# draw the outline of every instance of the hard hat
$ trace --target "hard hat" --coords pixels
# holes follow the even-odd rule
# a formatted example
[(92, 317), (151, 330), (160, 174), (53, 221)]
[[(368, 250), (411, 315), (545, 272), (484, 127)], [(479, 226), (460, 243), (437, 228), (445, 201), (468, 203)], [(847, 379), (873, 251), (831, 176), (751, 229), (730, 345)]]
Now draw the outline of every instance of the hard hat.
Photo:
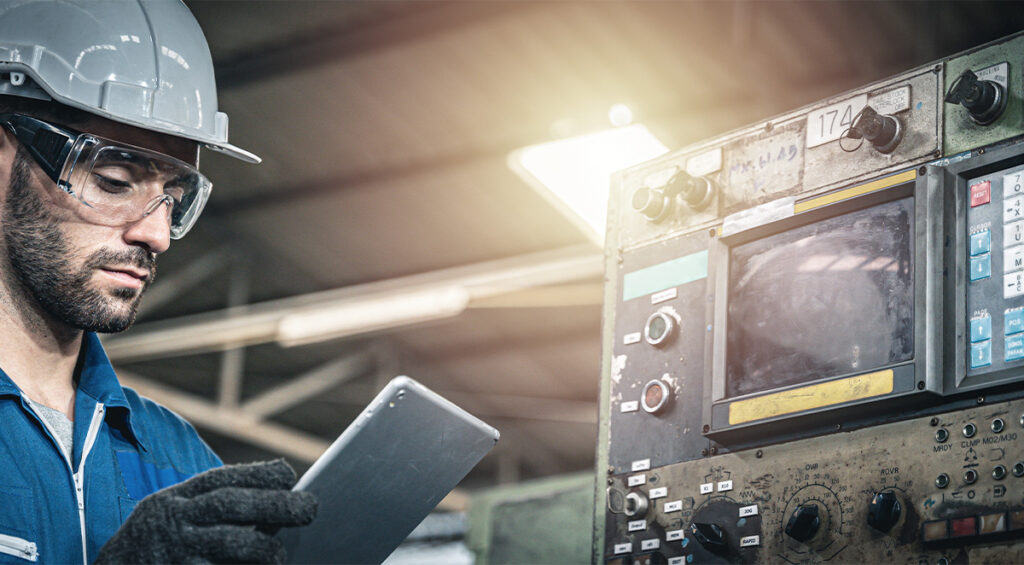
[(0, 0), (0, 93), (54, 101), (123, 123), (196, 141), (202, 145), (248, 162), (259, 163), (258, 156), (228, 143), (228, 116), (217, 110), (217, 97), (212, 59), (203, 32), (187, 7), (179, 0), (89, 0), (67, 1), (35, 0)]

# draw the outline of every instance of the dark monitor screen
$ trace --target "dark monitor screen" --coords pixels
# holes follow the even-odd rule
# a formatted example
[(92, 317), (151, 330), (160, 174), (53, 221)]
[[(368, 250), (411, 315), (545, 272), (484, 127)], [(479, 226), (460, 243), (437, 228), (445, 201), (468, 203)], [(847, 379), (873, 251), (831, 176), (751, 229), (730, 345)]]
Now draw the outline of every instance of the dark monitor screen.
[(913, 270), (914, 240), (913, 197), (907, 197), (822, 220), (731, 248), (729, 262), (726, 362), (726, 395), (730, 398), (852, 373), (858, 373), (912, 359), (914, 352), (913, 326), (914, 316)]

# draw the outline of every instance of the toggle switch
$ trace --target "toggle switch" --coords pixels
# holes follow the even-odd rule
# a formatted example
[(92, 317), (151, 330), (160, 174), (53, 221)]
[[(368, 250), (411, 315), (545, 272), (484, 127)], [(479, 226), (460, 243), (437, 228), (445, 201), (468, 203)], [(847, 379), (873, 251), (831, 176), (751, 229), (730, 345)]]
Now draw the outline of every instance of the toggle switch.
[(968, 112), (969, 117), (976, 123), (980, 125), (988, 125), (995, 121), (1004, 111), (1007, 101), (1007, 96), (1004, 88), (1001, 84), (987, 80), (979, 80), (976, 74), (969, 69), (965, 69), (952, 85), (944, 98), (945, 103), (962, 105)]

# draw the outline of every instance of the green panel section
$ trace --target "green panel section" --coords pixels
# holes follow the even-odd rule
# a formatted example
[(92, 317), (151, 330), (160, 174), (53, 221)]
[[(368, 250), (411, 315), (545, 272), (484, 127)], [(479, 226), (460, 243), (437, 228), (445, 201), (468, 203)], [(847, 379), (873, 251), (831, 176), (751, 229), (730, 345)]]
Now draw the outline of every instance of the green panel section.
[(588, 473), (539, 480), (481, 492), (471, 498), (467, 544), (474, 553), (477, 565), (558, 563), (563, 564), (585, 564), (591, 562), (592, 540), (591, 517), (594, 512), (594, 474)]
[(946, 156), (987, 145), (1024, 133), (1024, 124), (1022, 120), (1024, 101), (1024, 36), (1019, 35), (1008, 40), (950, 60), (946, 64), (943, 96), (963, 70), (969, 68), (975, 72), (1003, 62), (1009, 63), (1008, 84), (1008, 99), (1005, 111), (995, 122), (986, 126), (977, 125), (970, 119), (966, 110), (962, 106), (942, 103), (944, 122), (944, 152)]
[(655, 265), (624, 275), (623, 284), (623, 301), (629, 300), (707, 277), (708, 261), (708, 251), (704, 250), (699, 252)]

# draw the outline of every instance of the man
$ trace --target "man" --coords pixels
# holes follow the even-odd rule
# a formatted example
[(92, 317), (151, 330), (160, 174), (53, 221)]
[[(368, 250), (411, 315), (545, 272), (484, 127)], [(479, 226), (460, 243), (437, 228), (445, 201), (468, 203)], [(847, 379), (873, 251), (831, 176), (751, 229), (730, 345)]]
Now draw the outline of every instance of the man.
[(95, 333), (123, 331), (132, 324), (142, 295), (155, 276), (156, 257), (191, 228), (209, 195), (211, 184), (197, 169), (200, 145), (258, 163), (256, 157), (227, 143), (227, 117), (217, 111), (209, 49), (195, 20), (179, 0), (85, 1), (79, 3), (39, 1), (0, 2), (0, 423), (0, 562), (128, 562), (279, 561), (284, 557), (272, 533), (279, 527), (310, 523), (316, 503), (308, 494), (290, 492), (295, 473), (283, 462), (225, 467), (189, 424), (166, 409), (120, 386)]

